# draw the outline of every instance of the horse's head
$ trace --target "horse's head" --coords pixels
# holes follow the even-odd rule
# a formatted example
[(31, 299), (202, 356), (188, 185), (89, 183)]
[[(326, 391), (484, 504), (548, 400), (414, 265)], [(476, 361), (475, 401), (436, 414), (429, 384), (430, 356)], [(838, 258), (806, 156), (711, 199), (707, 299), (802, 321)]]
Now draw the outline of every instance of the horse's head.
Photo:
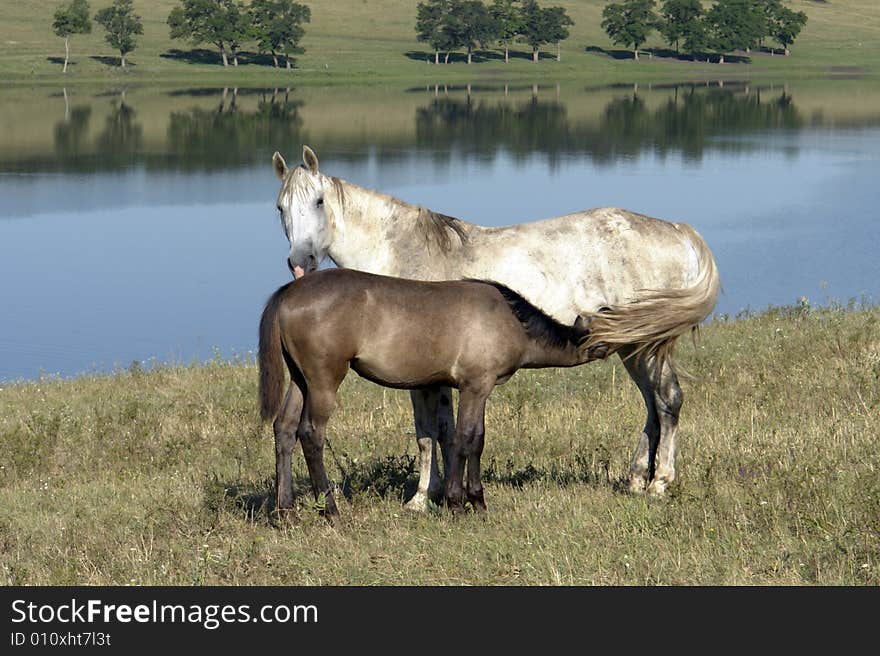
[(324, 203), (324, 189), (323, 176), (319, 173), (317, 155), (307, 146), (303, 147), (303, 164), (289, 170), (283, 157), (276, 151), (273, 156), (273, 163), (275, 171), (282, 184), (277, 200), (277, 206), (284, 229), (290, 245), (288, 267), (296, 276), (298, 267), (305, 273), (314, 271), (327, 254), (330, 245), (331, 225)]

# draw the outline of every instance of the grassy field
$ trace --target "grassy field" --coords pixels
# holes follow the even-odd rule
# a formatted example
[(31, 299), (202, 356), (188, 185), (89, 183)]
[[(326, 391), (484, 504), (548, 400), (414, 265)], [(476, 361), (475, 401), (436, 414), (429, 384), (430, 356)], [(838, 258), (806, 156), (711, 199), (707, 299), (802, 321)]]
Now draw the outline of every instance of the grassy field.
[(115, 375), (3, 385), (0, 396), (0, 581), (4, 584), (861, 584), (880, 585), (880, 459), (875, 438), (880, 430), (880, 308), (812, 310), (805, 305), (733, 321), (717, 320), (705, 328), (696, 348), (689, 341), (679, 346), (680, 361), (696, 378), (684, 383), (686, 399), (680, 433), (679, 480), (665, 501), (624, 494), (622, 481), (643, 420), (641, 399), (616, 360), (570, 370), (522, 372), (489, 399), (484, 466), (489, 517), (409, 514), (400, 503), (415, 485), (415, 448), (408, 397), (349, 376), (329, 428), (333, 452), (327, 452), (328, 471), (341, 488), (342, 529), (333, 531), (316, 513), (300, 452), (294, 462), (299, 520), (275, 527), (268, 516), (274, 459), (271, 430), (257, 420), (255, 366), (246, 362), (124, 371)]
[[(593, 84), (614, 81), (735, 77), (814, 78), (840, 75), (875, 76), (880, 74), (880, 13), (874, 0), (835, 0), (829, 3), (809, 0), (790, 0), (790, 7), (807, 12), (810, 21), (794, 45), (790, 58), (754, 52), (749, 63), (717, 65), (646, 56), (638, 63), (621, 56), (600, 27), (601, 12), (607, 0), (558, 0), (554, 3), (565, 7), (576, 23), (563, 45), (561, 63), (551, 57), (556, 48), (548, 47), (547, 58), (538, 65), (531, 63), (526, 46), (519, 46), (512, 62), (506, 66), (496, 52), (476, 65), (431, 66), (426, 63), (428, 49), (414, 39), (416, 0), (309, 2), (313, 18), (302, 44), (306, 48), (294, 71), (275, 70), (245, 55), (239, 68), (222, 69), (209, 51), (195, 51), (189, 43), (170, 40), (165, 19), (177, 0), (136, 1), (136, 9), (144, 17), (144, 34), (130, 57), (131, 71), (122, 74), (112, 59), (116, 54), (103, 40), (103, 31), (97, 24), (91, 34), (72, 37), (72, 67), (66, 76), (61, 73), (64, 49), (62, 40), (51, 31), (52, 15), (58, 3), (39, 0), (20, 0), (0, 4), (0, 81), (30, 84), (64, 81), (70, 83), (197, 81), (214, 84), (270, 85), (294, 81), (298, 84), (372, 83), (397, 80), (442, 82), (458, 80), (537, 79), (548, 80), (587, 78)], [(667, 48), (657, 32), (646, 43), (647, 48)], [(109, 3), (105, 0), (92, 0), (93, 11)]]

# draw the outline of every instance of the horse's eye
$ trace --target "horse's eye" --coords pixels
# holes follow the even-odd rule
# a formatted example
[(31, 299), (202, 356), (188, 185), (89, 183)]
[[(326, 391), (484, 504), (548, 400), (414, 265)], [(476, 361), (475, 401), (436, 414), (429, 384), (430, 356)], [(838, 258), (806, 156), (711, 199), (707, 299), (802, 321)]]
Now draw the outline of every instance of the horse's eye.
[(323, 207), (324, 203), (324, 199), (323, 197), (319, 197), (316, 203), (317, 207)]
[(277, 210), (279, 213), (283, 213), (283, 210), (281, 206), (279, 205), (277, 206)]

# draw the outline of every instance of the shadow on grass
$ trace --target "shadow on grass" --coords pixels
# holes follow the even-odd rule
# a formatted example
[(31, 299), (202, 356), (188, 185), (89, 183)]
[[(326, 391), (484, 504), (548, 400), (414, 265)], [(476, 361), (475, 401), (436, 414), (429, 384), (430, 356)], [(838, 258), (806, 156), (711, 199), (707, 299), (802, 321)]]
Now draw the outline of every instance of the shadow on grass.
[[(105, 65), (117, 68), (121, 68), (121, 58), (117, 56), (91, 56), (91, 59)], [(130, 61), (126, 61), (126, 69), (137, 66), (138, 65)]]
[[(472, 60), (474, 64), (486, 62), (504, 63), (504, 51), (487, 50), (480, 50), (473, 53)], [(418, 51), (409, 51), (403, 54), (410, 60), (434, 64), (434, 52)], [(449, 57), (448, 64), (467, 64), (467, 53), (452, 52)], [(532, 53), (512, 50), (509, 53), (509, 60), (519, 60), (532, 61)], [(543, 52), (539, 54), (539, 60), (555, 60), (557, 55)], [(441, 52), (439, 65), (445, 65), (445, 53)]]
[[(45, 60), (53, 64), (59, 65), (63, 67), (64, 63), (64, 57), (50, 56), (45, 58), (47, 59)], [(77, 63), (71, 59), (68, 63), (68, 68), (74, 67)]]
[[(188, 50), (172, 49), (160, 54), (161, 58), (192, 64), (213, 65), (222, 66), (222, 57), (218, 51), (201, 48)], [(274, 68), (274, 60), (270, 54), (247, 51), (239, 51), (237, 55), (239, 67), (251, 65)], [(278, 70), (286, 69), (284, 57), (278, 56)], [(229, 68), (234, 67), (232, 57), (228, 54)], [(296, 60), (291, 58), (292, 70), (296, 70)]]
[[(385, 498), (396, 498), (403, 502), (415, 493), (417, 486), (416, 458), (412, 456), (392, 456), (360, 462), (344, 457), (345, 463), (336, 461), (328, 449), (325, 453), (325, 465), (334, 464), (342, 478), (336, 481), (337, 493), (350, 500), (354, 497), (363, 494), (370, 494)], [(225, 509), (242, 512), (250, 523), (273, 521), (272, 512), (275, 507), (275, 482), (273, 477), (258, 482), (228, 481), (212, 478), (204, 483), (204, 507), (212, 513), (217, 513)], [(311, 483), (307, 476), (294, 477), (294, 501), (302, 499), (308, 504), (313, 501)]]
[[(653, 57), (669, 61), (677, 61), (687, 63), (704, 63), (708, 61), (712, 63), (719, 63), (720, 55), (716, 53), (706, 53), (700, 52), (692, 54), (686, 54), (667, 48), (647, 48), (639, 50), (639, 61), (649, 60)], [(599, 46), (591, 45), (585, 47), (585, 52), (601, 55), (618, 60), (634, 60), (634, 54), (633, 50), (607, 49)], [(744, 64), (751, 63), (751, 58), (744, 54), (724, 54), (724, 63), (735, 64)]]
[(219, 52), (206, 49), (198, 48), (189, 50), (171, 49), (159, 55), (161, 58), (174, 60), (192, 64), (209, 64), (222, 65), (222, 58)]
[(485, 483), (495, 483), (520, 489), (531, 482), (550, 482), (560, 487), (567, 487), (575, 485), (587, 485), (597, 487), (610, 485), (615, 492), (624, 492), (628, 489), (626, 479), (619, 477), (612, 477), (609, 462), (601, 459), (596, 463), (586, 457), (577, 455), (572, 461), (558, 464), (554, 463), (547, 467), (537, 467), (531, 463), (519, 468), (514, 467), (510, 459), (502, 466), (493, 459), (483, 467), (481, 479)]
[[(397, 499), (402, 503), (414, 496), (418, 481), (416, 456), (405, 455), (371, 459), (363, 462), (343, 456), (345, 463), (338, 461), (329, 450), (325, 454), (325, 461), (328, 465), (332, 462), (342, 479), (337, 482), (337, 492), (349, 500), (364, 494)], [(482, 481), (518, 489), (535, 482), (548, 482), (559, 487), (582, 485), (597, 487), (610, 486), (616, 493), (625, 493), (627, 489), (626, 479), (611, 476), (609, 463), (604, 459), (595, 460), (584, 456), (575, 456), (573, 460), (547, 467), (538, 467), (531, 463), (517, 469), (509, 459), (503, 466), (493, 459), (483, 465)], [(249, 523), (274, 523), (273, 511), (275, 506), (274, 478), (268, 478), (258, 482), (227, 482), (214, 478), (204, 483), (204, 507), (212, 513), (217, 513), (225, 509), (242, 512)], [(304, 476), (294, 478), (294, 499), (310, 504), (313, 500), (310, 480)]]

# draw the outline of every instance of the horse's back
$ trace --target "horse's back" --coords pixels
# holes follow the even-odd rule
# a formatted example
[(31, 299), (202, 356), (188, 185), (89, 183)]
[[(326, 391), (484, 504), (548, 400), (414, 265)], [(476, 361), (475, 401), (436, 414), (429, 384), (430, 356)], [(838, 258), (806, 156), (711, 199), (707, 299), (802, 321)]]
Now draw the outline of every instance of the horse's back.
[(690, 287), (700, 273), (700, 252), (708, 253), (708, 249), (694, 230), (685, 224), (675, 223), (616, 208), (599, 208), (542, 220), (473, 232), (465, 264), (465, 275), (489, 276), (519, 291), (563, 322), (570, 323), (578, 314), (629, 301), (642, 290)]

